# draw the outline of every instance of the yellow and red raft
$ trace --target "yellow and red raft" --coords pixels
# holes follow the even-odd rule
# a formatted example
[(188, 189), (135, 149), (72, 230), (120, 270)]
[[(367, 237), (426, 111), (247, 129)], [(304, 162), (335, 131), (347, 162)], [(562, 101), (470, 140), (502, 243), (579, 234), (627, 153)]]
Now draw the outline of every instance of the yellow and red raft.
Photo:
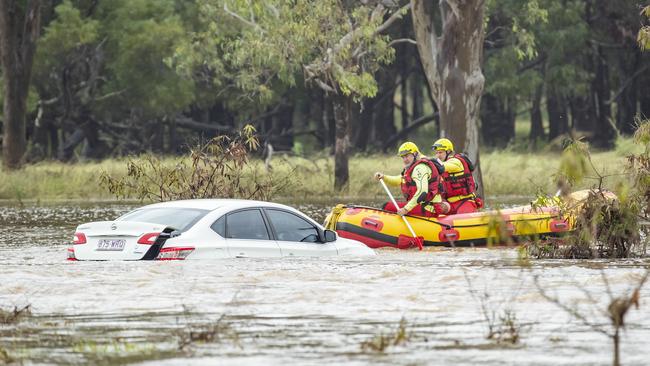
[[(574, 203), (568, 212), (559, 200), (549, 200), (546, 205), (528, 205), (499, 210), (486, 211), (429, 218), (417, 216), (406, 216), (416, 235), (423, 238), (424, 246), (483, 246), (489, 243), (500, 244), (515, 242), (523, 238), (555, 236), (572, 230), (575, 220), (571, 212), (576, 212), (576, 207), (587, 199), (590, 191), (586, 190), (573, 193), (567, 198)], [(390, 246), (397, 247), (400, 235), (411, 235), (402, 218), (395, 213), (371, 207), (339, 204), (332, 209), (325, 221), (326, 229), (334, 230), (342, 237), (358, 240), (373, 248)]]

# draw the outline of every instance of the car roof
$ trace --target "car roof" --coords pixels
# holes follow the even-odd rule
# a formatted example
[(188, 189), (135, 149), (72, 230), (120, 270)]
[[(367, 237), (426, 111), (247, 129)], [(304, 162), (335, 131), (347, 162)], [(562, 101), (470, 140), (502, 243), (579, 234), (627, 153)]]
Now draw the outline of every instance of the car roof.
[(213, 210), (221, 208), (226, 208), (230, 209), (250, 207), (266, 207), (285, 208), (294, 209), (292, 208), (281, 204), (270, 202), (252, 200), (234, 199), (190, 199), (186, 200), (168, 201), (147, 205), (142, 208), (170, 207), (179, 208), (188, 208), (208, 210)]

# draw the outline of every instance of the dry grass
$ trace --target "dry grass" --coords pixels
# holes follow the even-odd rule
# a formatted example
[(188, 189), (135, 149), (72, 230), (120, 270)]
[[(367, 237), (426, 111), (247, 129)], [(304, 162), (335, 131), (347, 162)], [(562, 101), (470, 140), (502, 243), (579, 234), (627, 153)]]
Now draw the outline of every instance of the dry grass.
[[(371, 178), (374, 171), (382, 171), (388, 174), (399, 174), (402, 168), (400, 159), (393, 155), (356, 155), (350, 158), (350, 183), (346, 192), (338, 192), (333, 189), (334, 158), (323, 154), (316, 154), (307, 158), (292, 156), (285, 157), (279, 154), (273, 157), (271, 173), (267, 173), (262, 160), (256, 159), (252, 161), (259, 174), (272, 174), (278, 177), (285, 177), (293, 170), (295, 179), (287, 185), (285, 192), (281, 192), (278, 198), (289, 197), (293, 200), (328, 201), (370, 199), (385, 199), (384, 194), (379, 184)], [(46, 162), (30, 165), (19, 171), (13, 172), (0, 171), (0, 199), (18, 200), (97, 199), (110, 199), (115, 198), (98, 183), (102, 172), (118, 177), (126, 174), (127, 158), (95, 162), (68, 164), (57, 162)], [(554, 177), (559, 167), (560, 152), (523, 153), (506, 150), (482, 153), (481, 162), (485, 191), (488, 198), (498, 196), (509, 196), (532, 197), (540, 191), (551, 193), (555, 191)], [(592, 158), (597, 168), (606, 175), (620, 173), (625, 162), (625, 156), (636, 150), (630, 139), (620, 140), (616, 151), (594, 152)], [(613, 188), (621, 177), (614, 175), (606, 179), (605, 185)], [(180, 158), (167, 157), (162, 159), (164, 165), (174, 166)], [(586, 179), (580, 188), (596, 185), (596, 180)]]

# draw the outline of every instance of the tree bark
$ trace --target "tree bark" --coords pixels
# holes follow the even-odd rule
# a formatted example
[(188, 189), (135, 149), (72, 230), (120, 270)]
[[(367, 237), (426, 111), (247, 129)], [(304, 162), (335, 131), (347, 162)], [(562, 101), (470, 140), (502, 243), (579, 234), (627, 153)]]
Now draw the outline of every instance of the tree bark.
[(624, 88), (617, 101), (617, 127), (621, 134), (628, 135), (633, 135), (635, 128), (635, 118), (637, 114), (637, 100), (638, 82), (634, 75), (641, 65), (640, 53), (636, 50), (630, 52), (629, 50), (622, 50), (619, 55), (620, 70), (620, 74), (621, 83), (628, 83), (620, 86)]
[(12, 0), (0, 0), (0, 60), (4, 85), (4, 103), (3, 115), (4, 119), (3, 144), (3, 164), (8, 169), (15, 169), (20, 168), (26, 148), (25, 123), (26, 111), (26, 104), (36, 43), (40, 31), (41, 7), (40, 0), (29, 0), (21, 10), (20, 1)]
[(481, 127), (483, 138), (483, 142), (487, 145), (500, 148), (504, 148), (514, 139), (515, 131), (515, 108), (511, 105), (511, 101), (509, 97), (501, 98), (487, 93), (483, 98), (481, 119), (482, 123)]
[(409, 81), (412, 105), (412, 118), (416, 119), (420, 117), (424, 114), (424, 101), (422, 93), (422, 85), (420, 77), (416, 72), (411, 77)]
[(567, 133), (569, 129), (568, 129), (567, 106), (564, 98), (557, 93), (551, 88), (547, 88), (547, 109), (549, 121), (549, 140), (553, 140), (559, 136)]
[(364, 102), (364, 106), (359, 116), (359, 125), (355, 132), (354, 145), (361, 151), (367, 150), (368, 143), (370, 135), (373, 125), (373, 114), (375, 105), (374, 103), (374, 99), (366, 99)]
[(351, 110), (353, 103), (350, 97), (341, 94), (333, 96), (333, 104), (335, 124), (335, 177), (334, 186), (336, 190), (342, 190), (347, 189), (349, 181), (349, 159), (351, 128), (350, 120), (352, 112)]
[[(411, 0), (413, 23), (421, 61), (430, 88), (431, 96), (439, 108), (440, 118), (440, 135), (451, 139), (459, 152), (465, 151), (476, 165), (475, 177), (482, 191), (482, 180), (479, 155), (479, 140), (478, 121), (484, 84), (484, 77), (481, 69), (484, 37), (484, 0), (469, 0), (461, 2), (456, 0), (440, 1), (440, 16), (436, 17), (434, 3), (430, 0)], [(442, 19), (441, 34), (437, 34), (434, 22), (435, 18)]]
[(570, 105), (572, 128), (577, 131), (584, 132), (591, 134), (594, 132), (595, 120), (595, 115), (589, 104), (588, 97), (581, 96), (577, 96), (570, 99)]
[(617, 133), (611, 121), (612, 116), (611, 109), (611, 105), (607, 103), (611, 95), (611, 91), (609, 81), (609, 68), (604, 57), (602, 48), (599, 46), (595, 52), (596, 72), (592, 87), (594, 97), (591, 99), (594, 100), (596, 113), (596, 123), (593, 141), (594, 146), (605, 149), (613, 148)]
[(396, 133), (394, 108), (395, 110), (394, 97), (396, 89), (394, 86), (397, 80), (397, 74), (388, 70), (382, 70), (376, 74), (379, 88), (378, 95), (374, 103), (374, 109), (373, 118), (375, 129), (375, 137), (374, 141), (378, 146), (382, 146), (384, 142), (391, 138)]
[(543, 139), (544, 135), (544, 131), (541, 108), (541, 102), (543, 91), (543, 84), (541, 83), (535, 90), (532, 100), (530, 113), (531, 127), (529, 139), (533, 147), (535, 147), (537, 143), (538, 139)]
[(640, 83), (639, 98), (639, 103), (641, 118), (650, 118), (650, 73), (646, 73), (646, 74)]

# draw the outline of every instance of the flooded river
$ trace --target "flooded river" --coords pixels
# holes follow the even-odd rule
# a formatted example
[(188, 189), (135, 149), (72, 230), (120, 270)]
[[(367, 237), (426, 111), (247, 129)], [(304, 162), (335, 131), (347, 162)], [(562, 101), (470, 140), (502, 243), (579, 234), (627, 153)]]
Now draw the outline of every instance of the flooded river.
[[(31, 314), (3, 325), (0, 312), (0, 364), (11, 362), (34, 364), (104, 364), (199, 365), (368, 364), (399, 365), (475, 364), (578, 365), (611, 364), (612, 346), (610, 339), (543, 298), (534, 280), (535, 275), (546, 292), (585, 316), (588, 322), (608, 330), (609, 322), (604, 313), (609, 302), (608, 288), (615, 295), (626, 294), (650, 263), (648, 259), (613, 262), (585, 261), (535, 261), (529, 264), (518, 261), (517, 249), (439, 249), (423, 251), (378, 250), (376, 258), (290, 259), (241, 259), (206, 261), (134, 262), (66, 262), (66, 250), (75, 226), (81, 222), (112, 219), (130, 209), (133, 205), (102, 203), (26, 204), (24, 208), (0, 203), (0, 308), (5, 312), (30, 305)], [(650, 284), (641, 292), (640, 309), (629, 310), (621, 343), (622, 362), (626, 365), (650, 365)], [(321, 222), (329, 208), (324, 205), (297, 205)], [(488, 340), (490, 325), (496, 334)], [(508, 342), (514, 336), (520, 337), (517, 343)]]

